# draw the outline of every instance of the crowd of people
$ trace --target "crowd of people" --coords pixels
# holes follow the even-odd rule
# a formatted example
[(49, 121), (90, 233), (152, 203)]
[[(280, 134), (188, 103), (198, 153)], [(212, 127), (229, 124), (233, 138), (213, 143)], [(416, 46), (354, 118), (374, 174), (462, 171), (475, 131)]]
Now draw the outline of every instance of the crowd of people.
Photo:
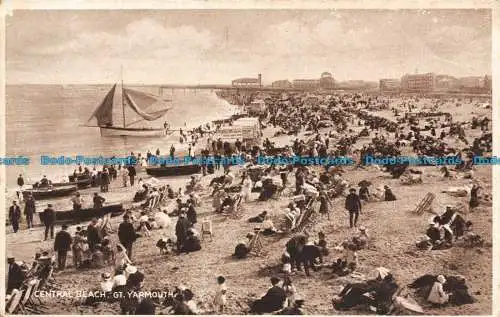
[[(107, 295), (100, 299), (88, 298), (83, 304), (90, 305), (104, 301), (115, 302), (113, 293), (125, 294), (127, 290), (139, 291), (143, 288), (144, 274), (134, 262), (136, 239), (151, 237), (152, 230), (161, 229), (163, 237), (155, 245), (163, 252), (175, 254), (197, 252), (203, 248), (200, 238), (201, 225), (197, 213), (201, 200), (199, 193), (208, 190), (214, 214), (237, 214), (240, 206), (252, 202), (253, 193), (258, 193), (256, 200), (263, 202), (273, 199), (283, 199), (284, 193), (290, 194), (291, 200), (281, 214), (285, 225), (277, 224), (276, 212), (260, 211), (252, 215), (247, 221), (259, 224), (258, 230), (246, 236), (248, 241), (237, 243), (234, 254), (239, 259), (245, 259), (255, 245), (258, 235), (291, 236), (281, 257), (282, 279), (275, 275), (271, 279), (271, 286), (266, 294), (250, 303), (250, 313), (303, 314), (305, 299), (298, 296), (291, 277), (304, 268), (306, 276), (315, 276), (311, 272), (327, 266), (338, 277), (356, 274), (359, 267), (359, 254), (374, 242), (364, 224), (370, 221), (362, 216), (366, 206), (376, 201), (396, 201), (398, 196), (387, 184), (378, 184), (383, 189), (379, 192), (370, 190), (371, 182), (350, 183), (348, 167), (332, 165), (320, 166), (305, 166), (298, 163), (285, 166), (257, 164), (257, 157), (277, 153), (283, 157), (303, 156), (316, 157), (358, 155), (353, 168), (366, 169), (363, 158), (369, 156), (399, 155), (408, 150), (418, 155), (446, 155), (466, 158), (471, 154), (491, 150), (491, 136), (487, 120), (472, 120), (473, 129), (480, 127), (482, 135), (469, 145), (464, 127), (469, 122), (454, 122), (451, 114), (434, 112), (416, 117), (407, 114), (403, 117), (394, 109), (397, 119), (393, 120), (375, 114), (372, 109), (377, 107), (388, 108), (391, 101), (381, 97), (369, 97), (358, 94), (319, 96), (293, 94), (286, 96), (273, 96), (267, 99), (268, 112), (260, 120), (278, 130), (277, 134), (294, 135), (292, 142), (279, 149), (267, 138), (261, 146), (248, 147), (239, 139), (233, 143), (208, 137), (205, 145), (198, 140), (208, 131), (201, 127), (192, 133), (185, 131), (181, 133), (182, 142), (189, 142), (189, 154), (193, 154), (195, 145), (202, 148), (203, 156), (239, 156), (247, 163), (234, 169), (230, 164), (204, 164), (201, 175), (191, 177), (184, 189), (175, 190), (168, 184), (145, 183), (140, 177), (133, 197), (134, 207), (126, 212), (116, 231), (109, 231), (105, 219), (93, 219), (86, 228), (78, 226), (73, 237), (65, 224), (54, 236), (55, 211), (50, 203), (41, 214), (45, 230), (45, 240), (54, 239), (55, 266), (59, 272), (66, 270), (66, 258), (70, 251), (75, 269), (112, 269), (102, 275), (99, 289)], [(364, 304), (379, 314), (391, 313), (393, 295), (399, 287), (393, 275), (384, 271), (374, 279), (346, 285), (333, 301), (333, 307), (338, 310), (349, 309)], [(417, 243), (417, 248), (428, 249), (450, 248), (471, 226), (455, 213), (450, 216), (445, 213), (440, 217), (434, 217), (427, 231), (425, 243)], [(98, 172), (82, 166), (75, 170), (74, 177), (86, 175), (106, 193), (110, 190), (110, 183), (121, 178), (122, 187), (135, 186), (137, 174), (136, 167), (107, 166)], [(328, 245), (326, 235), (320, 231), (315, 242), (305, 229), (329, 220), (339, 203), (346, 211), (352, 234), (336, 245)], [(191, 290), (181, 288), (169, 295), (168, 303), (174, 313), (193, 314), (198, 313)], [(151, 298), (138, 299), (123, 295), (119, 301), (122, 314), (155, 313)], [(212, 309), (219, 314), (227, 311), (227, 278), (218, 276)], [(449, 301), (442, 288), (443, 278), (439, 275), (426, 299), (433, 304), (444, 304)], [(14, 233), (19, 230), (21, 208), (15, 200), (9, 210), (9, 217)], [(33, 215), (36, 209), (33, 198), (28, 195), (24, 208), (29, 229), (33, 224)], [(9, 289), (19, 288), (21, 282), (14, 264), (9, 270)], [(408, 166), (385, 166), (385, 170), (397, 178), (404, 174)], [(86, 202), (78, 191), (71, 200), (75, 212), (80, 211)], [(92, 198), (93, 208), (103, 208), (106, 198), (95, 192)], [(436, 121), (422, 128), (421, 118), (446, 118), (440, 127)], [(138, 153), (138, 164), (161, 154), (159, 148), (154, 154), (149, 150), (145, 157)], [(471, 192), (471, 209), (479, 205), (477, 186)], [(209, 189), (200, 185), (200, 178), (213, 174)], [(417, 100), (411, 99), (403, 106), (412, 111)], [(457, 172), (474, 168), (469, 165), (456, 167)], [(174, 157), (176, 149), (171, 145), (169, 154)], [(451, 146), (449, 138), (454, 138), (456, 143)], [(51, 183), (42, 179), (40, 186)], [(170, 217), (177, 218), (174, 225)], [(174, 206), (167, 211), (170, 202)], [(436, 129), (442, 130), (438, 137)]]

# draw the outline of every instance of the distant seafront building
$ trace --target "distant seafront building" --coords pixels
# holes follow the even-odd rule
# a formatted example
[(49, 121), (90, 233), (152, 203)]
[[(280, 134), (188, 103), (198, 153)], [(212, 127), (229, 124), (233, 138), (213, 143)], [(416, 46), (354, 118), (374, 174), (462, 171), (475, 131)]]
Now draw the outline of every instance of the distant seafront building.
[(323, 89), (334, 89), (335, 87), (335, 82), (333, 77), (331, 73), (327, 72), (323, 72), (321, 75), (320, 80), (320, 88)]
[(318, 79), (296, 79), (292, 81), (293, 88), (301, 89), (312, 90), (319, 89), (320, 87), (320, 80)]
[(379, 82), (379, 90), (382, 92), (396, 92), (400, 91), (401, 87), (401, 81), (398, 79), (390, 78), (392, 79), (380, 79)]
[(257, 78), (242, 78), (236, 79), (232, 81), (232, 86), (239, 87), (244, 87), (261, 88), (262, 86), (262, 75), (260, 74), (259, 73)]
[(435, 91), (436, 87), (436, 73), (427, 73), (425, 74), (405, 74), (401, 79), (401, 90), (405, 92), (431, 92)]
[(278, 81), (274, 81), (271, 86), (273, 87), (271, 88), (282, 89), (287, 89), (292, 88), (292, 83), (288, 80), (276, 80)]

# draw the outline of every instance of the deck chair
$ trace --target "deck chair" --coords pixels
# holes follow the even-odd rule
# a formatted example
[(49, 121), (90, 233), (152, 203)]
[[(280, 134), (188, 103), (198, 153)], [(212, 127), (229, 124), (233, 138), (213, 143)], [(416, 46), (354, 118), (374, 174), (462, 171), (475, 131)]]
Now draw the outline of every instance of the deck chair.
[(6, 307), (6, 312), (9, 314), (14, 314), (20, 311), (20, 312), (24, 313), (26, 312), (23, 305), (21, 301), (23, 297), (24, 291), (16, 289), (14, 289), (11, 294), (11, 297), (7, 306)]
[(39, 289), (40, 291), (41, 281), (40, 279), (36, 279), (36, 283), (34, 285), (31, 298), (30, 301), (45, 309), (49, 308), (45, 305), (43, 303), (40, 297), (38, 296), (33, 296)]
[(209, 235), (210, 237), (210, 241), (212, 241), (213, 231), (212, 221), (210, 220), (206, 220), (202, 222), (202, 225), (201, 234), (203, 241), (205, 235)]
[(39, 281), (38, 279), (33, 279), (28, 282), (27, 287), (27, 288), (21, 301), (21, 302), (23, 306), (27, 312), (35, 314), (39, 314), (42, 313), (42, 312), (34, 301), (34, 298), (39, 298), (35, 296), (35, 293), (37, 289), (37, 285)]

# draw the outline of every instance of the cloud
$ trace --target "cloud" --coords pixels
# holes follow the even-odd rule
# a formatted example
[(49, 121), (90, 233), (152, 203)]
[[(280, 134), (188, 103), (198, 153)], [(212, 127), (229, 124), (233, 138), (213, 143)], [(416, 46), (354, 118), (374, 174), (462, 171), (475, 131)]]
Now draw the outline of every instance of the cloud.
[[(418, 67), (420, 71), (431, 71), (456, 75), (483, 74), (491, 68), (491, 30), (483, 23), (465, 23), (467, 15), (459, 19), (450, 14), (455, 20), (438, 13), (428, 15), (383, 11), (341, 11), (283, 14), (278, 19), (270, 13), (265, 17), (249, 14), (236, 23), (222, 13), (200, 19), (187, 13), (175, 23), (165, 17), (129, 16), (127, 21), (116, 16), (108, 23), (102, 17), (94, 21), (87, 16), (74, 14), (61, 20), (69, 23), (69, 29), (57, 29), (51, 39), (46, 27), (40, 31), (26, 27), (35, 23), (26, 18), (22, 20), (23, 30), (33, 30), (25, 34), (15, 30), (8, 31), (7, 75), (10, 81), (65, 82), (100, 82), (116, 80), (119, 76), (120, 65), (124, 67), (126, 80), (149, 83), (229, 83), (233, 78), (252, 76), (262, 72), (265, 82), (288, 78), (316, 78), (324, 71), (331, 71), (337, 79), (363, 79), (374, 80), (384, 77), (397, 77)], [(229, 38), (224, 33), (225, 27), (229, 30)], [(479, 15), (470, 21), (481, 20)], [(76, 23), (69, 22), (76, 16)]]

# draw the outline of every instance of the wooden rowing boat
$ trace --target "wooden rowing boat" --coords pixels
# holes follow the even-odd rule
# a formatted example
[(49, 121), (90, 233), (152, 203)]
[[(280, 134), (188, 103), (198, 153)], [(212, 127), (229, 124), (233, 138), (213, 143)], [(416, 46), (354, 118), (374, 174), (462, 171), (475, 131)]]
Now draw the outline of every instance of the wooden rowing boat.
[(173, 166), (168, 166), (152, 167), (146, 168), (146, 174), (156, 177), (174, 176), (185, 175), (189, 175), (196, 174), (201, 172), (201, 165), (177, 165)]
[(76, 212), (73, 210), (60, 211), (56, 212), (56, 222), (80, 222), (90, 220), (93, 218), (100, 218), (110, 213), (112, 218), (120, 215), (124, 213), (124, 209), (122, 204), (114, 204), (112, 205), (108, 205), (101, 208), (86, 208)]
[(66, 186), (64, 187), (60, 187), (46, 188), (26, 190), (22, 192), (24, 197), (27, 197), (30, 192), (36, 200), (40, 200), (66, 196), (76, 191), (77, 190), (77, 186)]

